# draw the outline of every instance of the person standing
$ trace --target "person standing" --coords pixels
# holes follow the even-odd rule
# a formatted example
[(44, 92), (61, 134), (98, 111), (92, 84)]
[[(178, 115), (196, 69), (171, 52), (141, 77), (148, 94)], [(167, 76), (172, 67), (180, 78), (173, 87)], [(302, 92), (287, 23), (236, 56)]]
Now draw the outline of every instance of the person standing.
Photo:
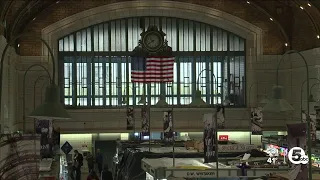
[(89, 172), (91, 172), (94, 168), (94, 159), (93, 155), (89, 152), (88, 151), (86, 158)]
[(99, 174), (101, 174), (103, 165), (103, 156), (100, 151), (100, 149), (97, 149), (96, 156), (95, 161), (96, 159), (97, 167), (98, 165)]
[(83, 165), (83, 158), (82, 154), (79, 153), (78, 150), (74, 150), (74, 167), (76, 175), (76, 176), (75, 180), (81, 180), (81, 168)]

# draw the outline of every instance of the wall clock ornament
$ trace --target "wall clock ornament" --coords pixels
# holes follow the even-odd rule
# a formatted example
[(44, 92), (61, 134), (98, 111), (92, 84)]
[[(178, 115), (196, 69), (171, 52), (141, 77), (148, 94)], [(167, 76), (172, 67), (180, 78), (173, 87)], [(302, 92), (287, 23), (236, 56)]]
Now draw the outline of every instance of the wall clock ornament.
[(151, 56), (172, 56), (172, 49), (168, 44), (167, 40), (165, 40), (165, 38), (166, 34), (157, 28), (157, 26), (149, 26), (148, 29), (140, 34), (141, 38), (138, 45), (133, 51), (133, 55), (136, 56), (144, 57)]

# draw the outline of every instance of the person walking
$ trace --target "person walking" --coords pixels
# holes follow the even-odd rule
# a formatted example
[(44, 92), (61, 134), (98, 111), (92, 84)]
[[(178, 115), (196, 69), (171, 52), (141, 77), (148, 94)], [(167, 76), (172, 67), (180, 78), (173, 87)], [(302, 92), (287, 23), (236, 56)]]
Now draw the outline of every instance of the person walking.
[(91, 172), (94, 168), (94, 159), (93, 155), (89, 152), (88, 151), (86, 158), (89, 172)]
[(103, 156), (100, 151), (100, 149), (97, 149), (96, 156), (95, 160), (97, 164), (99, 172), (99, 174), (101, 174), (103, 166)]
[(83, 158), (82, 154), (79, 153), (78, 150), (74, 150), (74, 166), (76, 177), (75, 175), (75, 180), (81, 180), (81, 168), (83, 165)]
[(105, 165), (101, 173), (101, 177), (100, 180), (113, 180), (113, 176), (111, 171), (109, 170), (107, 165)]

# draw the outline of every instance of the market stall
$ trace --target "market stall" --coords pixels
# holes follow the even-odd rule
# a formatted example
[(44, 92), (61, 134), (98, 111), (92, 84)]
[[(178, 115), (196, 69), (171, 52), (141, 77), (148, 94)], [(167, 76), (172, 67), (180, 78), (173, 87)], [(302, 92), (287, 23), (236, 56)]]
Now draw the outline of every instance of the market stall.
[[(120, 142), (117, 155), (116, 154), (114, 158), (115, 166), (114, 173), (116, 177), (115, 179), (120, 180), (124, 178), (134, 179), (137, 180), (142, 179), (146, 179), (146, 173), (141, 168), (141, 160), (144, 159), (174, 158), (185, 158), (203, 160), (203, 145), (202, 141), (192, 141), (176, 142), (174, 145), (174, 156), (173, 153), (173, 149), (172, 144), (167, 144), (166, 142), (156, 141), (152, 141), (150, 145), (143, 142)], [(220, 166), (227, 166), (228, 162), (233, 160), (234, 164), (239, 164), (242, 155), (254, 149), (257, 149), (257, 146), (253, 145), (243, 144), (237, 144), (233, 142), (228, 143), (224, 142), (218, 145), (218, 149)], [(251, 162), (258, 161), (266, 162), (267, 158), (265, 154), (258, 156), (253, 155), (252, 158), (261, 158), (259, 159), (250, 159)], [(211, 167), (216, 166), (208, 164), (207, 166)]]
[[(222, 163), (218, 163), (218, 172), (216, 169), (215, 163), (204, 164), (202, 158), (175, 158), (175, 166), (173, 167), (173, 158), (163, 158), (153, 159), (143, 158), (141, 165), (142, 169), (146, 172), (147, 176), (152, 176), (151, 180), (179, 178), (184, 179), (197, 179), (201, 178), (206, 179), (217, 179), (217, 172), (218, 174), (219, 180), (224, 179), (232, 180), (236, 180), (240, 178), (243, 178), (241, 170), (235, 166), (228, 166)], [(254, 168), (247, 169), (247, 174), (246, 178), (253, 179), (265, 176), (268, 174), (287, 173), (290, 168), (279, 168), (275, 167), (269, 168)]]

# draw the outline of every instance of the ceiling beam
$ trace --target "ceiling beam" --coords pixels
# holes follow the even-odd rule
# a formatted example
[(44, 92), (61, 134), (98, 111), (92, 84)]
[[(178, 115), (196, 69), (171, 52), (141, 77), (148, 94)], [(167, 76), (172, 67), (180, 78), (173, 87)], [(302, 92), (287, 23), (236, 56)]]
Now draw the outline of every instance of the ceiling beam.
[[(305, 1), (301, 2), (303, 1), (294, 0), (293, 1), (295, 4), (298, 9), (299, 7), (299, 10), (303, 10), (303, 11), (308, 17), (308, 18), (313, 26), (315, 33), (316, 36), (320, 35), (319, 25), (312, 15), (307, 9), (306, 11), (307, 2)], [(310, 1), (309, 3), (311, 4)], [(300, 8), (302, 7), (303, 9)], [(319, 10), (318, 11), (319, 13)]]
[[(277, 26), (280, 31), (283, 38), (285, 42), (286, 43), (287, 43), (291, 42), (287, 32), (285, 30), (279, 21), (273, 16), (264, 8), (260, 6), (260, 5), (253, 1), (249, 1), (245, 0), (246, 3), (255, 9), (262, 13), (271, 21)], [(290, 44), (289, 45), (290, 47)]]

